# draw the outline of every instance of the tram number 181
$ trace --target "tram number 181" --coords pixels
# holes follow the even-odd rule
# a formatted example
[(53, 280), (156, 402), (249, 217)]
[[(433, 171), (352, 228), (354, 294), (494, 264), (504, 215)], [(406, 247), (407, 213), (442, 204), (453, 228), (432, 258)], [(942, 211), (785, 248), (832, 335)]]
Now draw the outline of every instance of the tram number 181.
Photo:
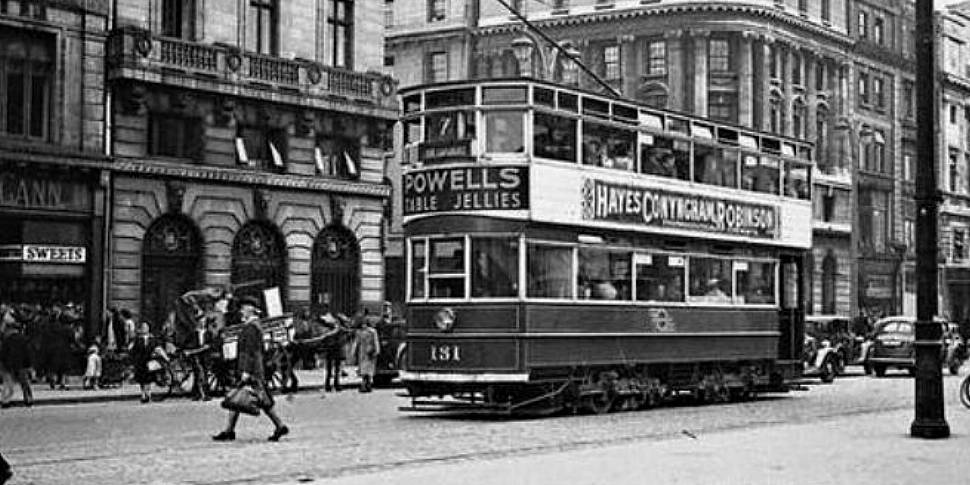
[(461, 361), (460, 352), (460, 346), (456, 344), (430, 344), (430, 361), (440, 363), (457, 363)]

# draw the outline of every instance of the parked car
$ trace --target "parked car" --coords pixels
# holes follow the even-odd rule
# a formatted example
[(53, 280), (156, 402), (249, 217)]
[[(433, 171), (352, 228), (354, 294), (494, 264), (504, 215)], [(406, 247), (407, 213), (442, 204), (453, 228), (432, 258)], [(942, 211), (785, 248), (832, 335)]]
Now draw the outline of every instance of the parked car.
[[(876, 322), (873, 338), (867, 361), (877, 376), (882, 377), (888, 368), (906, 369), (910, 374), (915, 374), (915, 329), (916, 321), (915, 317), (894, 316), (884, 318)], [(934, 320), (940, 325), (943, 338), (942, 360), (944, 368), (948, 368), (953, 374), (958, 373), (960, 367), (966, 359), (966, 353), (958, 332), (954, 333), (956, 329), (940, 317)]]
[(846, 365), (856, 360), (857, 350), (854, 337), (849, 331), (851, 320), (847, 317), (835, 315), (813, 315), (806, 316), (805, 337), (803, 351), (803, 377), (819, 377), (824, 383), (832, 382), (836, 376), (844, 373)]

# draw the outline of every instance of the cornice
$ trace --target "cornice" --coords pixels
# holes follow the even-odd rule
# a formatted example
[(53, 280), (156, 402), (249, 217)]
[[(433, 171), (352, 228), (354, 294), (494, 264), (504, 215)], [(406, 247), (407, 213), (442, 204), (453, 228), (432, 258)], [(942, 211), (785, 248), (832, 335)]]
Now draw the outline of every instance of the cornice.
[(970, 90), (970, 80), (953, 74), (945, 72), (941, 72), (940, 78), (945, 86), (950, 86), (965, 90)]

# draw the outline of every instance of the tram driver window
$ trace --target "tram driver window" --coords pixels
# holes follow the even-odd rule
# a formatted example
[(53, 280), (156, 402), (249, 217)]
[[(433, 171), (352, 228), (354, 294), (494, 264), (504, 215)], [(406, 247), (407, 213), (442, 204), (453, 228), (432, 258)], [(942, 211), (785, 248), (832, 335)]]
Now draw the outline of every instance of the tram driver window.
[(583, 165), (589, 165), (631, 171), (635, 170), (635, 135), (633, 131), (591, 122), (583, 122)]
[(577, 120), (537, 112), (534, 116), (534, 148), (535, 156), (557, 160), (572, 162), (576, 162), (576, 138)]
[(411, 248), (411, 298), (418, 299), (425, 297), (426, 256), (427, 250), (426, 243), (423, 241), (413, 240)]
[(743, 304), (775, 304), (775, 277), (774, 264), (769, 262), (757, 262), (739, 261), (734, 263), (737, 280), (737, 300)]
[(640, 138), (640, 148), (641, 172), (649, 174), (688, 180), (690, 169), (689, 165), (690, 149), (689, 142), (653, 135), (643, 134)]
[(426, 136), (426, 141), (429, 142), (447, 143), (465, 139), (470, 139), (475, 137), (475, 113), (471, 111), (459, 111), (457, 112), (450, 112), (430, 114), (426, 115), (426, 123), (427, 127)]
[(531, 298), (542, 298), (565, 299), (572, 298), (571, 286), (573, 273), (572, 248), (564, 246), (541, 245), (529, 244), (527, 254), (527, 296)]
[(579, 299), (608, 300), (622, 300), (627, 301), (631, 299), (631, 255), (627, 253), (596, 248), (580, 248), (578, 252), (578, 273), (577, 277), (578, 295)]
[(680, 302), (684, 302), (684, 258), (680, 256), (673, 256), (656, 254), (646, 256), (638, 255), (636, 267), (637, 282), (636, 287), (636, 301)]
[(732, 269), (730, 260), (711, 258), (695, 257), (689, 259), (690, 289), (691, 300), (718, 303), (727, 303), (731, 302), (732, 286)]
[(524, 153), (523, 113), (519, 111), (491, 111), (485, 113), (486, 135), (486, 151), (492, 153)]
[(464, 298), (465, 278), (464, 239), (443, 239), (430, 241), (430, 251), (428, 275), (430, 298)]
[(737, 151), (733, 150), (721, 150), (714, 147), (699, 144), (695, 144), (694, 151), (694, 177), (697, 182), (727, 187), (736, 187)]
[(473, 298), (493, 298), (518, 296), (518, 240), (502, 238), (482, 238), (472, 240), (471, 279), (471, 290)]

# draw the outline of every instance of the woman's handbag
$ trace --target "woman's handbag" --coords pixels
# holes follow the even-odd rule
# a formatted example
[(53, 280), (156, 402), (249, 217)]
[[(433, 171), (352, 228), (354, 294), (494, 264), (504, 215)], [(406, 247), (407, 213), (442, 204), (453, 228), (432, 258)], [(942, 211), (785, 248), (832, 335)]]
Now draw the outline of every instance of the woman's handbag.
[(252, 386), (247, 384), (236, 388), (230, 391), (222, 401), (221, 406), (225, 409), (255, 416), (259, 415), (261, 407), (260, 406), (261, 402), (259, 394)]
[(161, 363), (156, 359), (152, 359), (147, 362), (147, 370), (150, 372), (156, 372), (161, 371), (163, 367)]

